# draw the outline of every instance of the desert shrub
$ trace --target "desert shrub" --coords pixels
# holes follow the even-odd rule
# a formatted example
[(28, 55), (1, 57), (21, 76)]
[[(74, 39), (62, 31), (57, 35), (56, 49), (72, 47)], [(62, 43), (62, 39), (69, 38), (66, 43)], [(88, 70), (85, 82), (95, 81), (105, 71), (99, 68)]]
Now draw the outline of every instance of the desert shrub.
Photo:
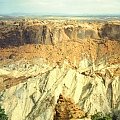
[(94, 120), (112, 120), (112, 116), (111, 118), (110, 114), (108, 114), (104, 115), (103, 113), (99, 112), (91, 116), (91, 119)]
[(6, 114), (5, 115), (5, 111), (0, 105), (0, 120), (8, 120), (8, 118)]

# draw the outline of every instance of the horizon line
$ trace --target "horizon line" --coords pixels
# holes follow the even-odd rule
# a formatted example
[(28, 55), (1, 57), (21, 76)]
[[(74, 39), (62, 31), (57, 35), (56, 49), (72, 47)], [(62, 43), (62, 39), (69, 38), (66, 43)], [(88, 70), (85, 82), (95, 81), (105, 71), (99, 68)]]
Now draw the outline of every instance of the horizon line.
[(67, 17), (71, 16), (75, 16), (77, 17), (84, 16), (120, 16), (120, 14), (115, 14), (111, 13), (107, 14), (71, 14), (57, 13), (47, 13), (49, 14), (45, 13), (0, 13), (1, 16), (59, 16), (57, 17), (62, 16), (69, 16)]

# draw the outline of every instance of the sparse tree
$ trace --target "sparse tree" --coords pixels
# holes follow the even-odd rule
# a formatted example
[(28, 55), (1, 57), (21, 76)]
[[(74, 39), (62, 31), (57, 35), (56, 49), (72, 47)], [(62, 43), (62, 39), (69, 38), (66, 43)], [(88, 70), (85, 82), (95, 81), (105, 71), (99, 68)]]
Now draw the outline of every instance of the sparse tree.
[(8, 118), (6, 114), (5, 115), (5, 111), (0, 105), (0, 120), (8, 120)]

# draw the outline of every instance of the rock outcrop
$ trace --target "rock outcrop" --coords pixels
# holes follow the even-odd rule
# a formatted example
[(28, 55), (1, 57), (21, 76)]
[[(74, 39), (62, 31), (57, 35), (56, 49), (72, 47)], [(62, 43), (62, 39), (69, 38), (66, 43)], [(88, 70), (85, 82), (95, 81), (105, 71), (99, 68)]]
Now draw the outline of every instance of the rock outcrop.
[(60, 94), (59, 98), (57, 102), (57, 104), (55, 108), (55, 113), (54, 120), (64, 120), (75, 119), (79, 119), (85, 117), (85, 113), (82, 111), (81, 111), (79, 107), (75, 105), (75, 103), (69, 98), (65, 99), (67, 98), (64, 98), (64, 96)]
[(107, 38), (113, 40), (119, 40), (120, 42), (120, 25), (118, 24), (106, 24), (101, 28), (100, 35), (102, 38)]

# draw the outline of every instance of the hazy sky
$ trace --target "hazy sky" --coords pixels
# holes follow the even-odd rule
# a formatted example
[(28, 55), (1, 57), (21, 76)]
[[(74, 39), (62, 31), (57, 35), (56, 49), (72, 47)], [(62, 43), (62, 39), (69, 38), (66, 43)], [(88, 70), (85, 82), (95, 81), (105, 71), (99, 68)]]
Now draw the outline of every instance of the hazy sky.
[(63, 14), (76, 15), (93, 14), (120, 14), (120, 0), (0, 0), (0, 14), (17, 13), (27, 13), (46, 14)]

